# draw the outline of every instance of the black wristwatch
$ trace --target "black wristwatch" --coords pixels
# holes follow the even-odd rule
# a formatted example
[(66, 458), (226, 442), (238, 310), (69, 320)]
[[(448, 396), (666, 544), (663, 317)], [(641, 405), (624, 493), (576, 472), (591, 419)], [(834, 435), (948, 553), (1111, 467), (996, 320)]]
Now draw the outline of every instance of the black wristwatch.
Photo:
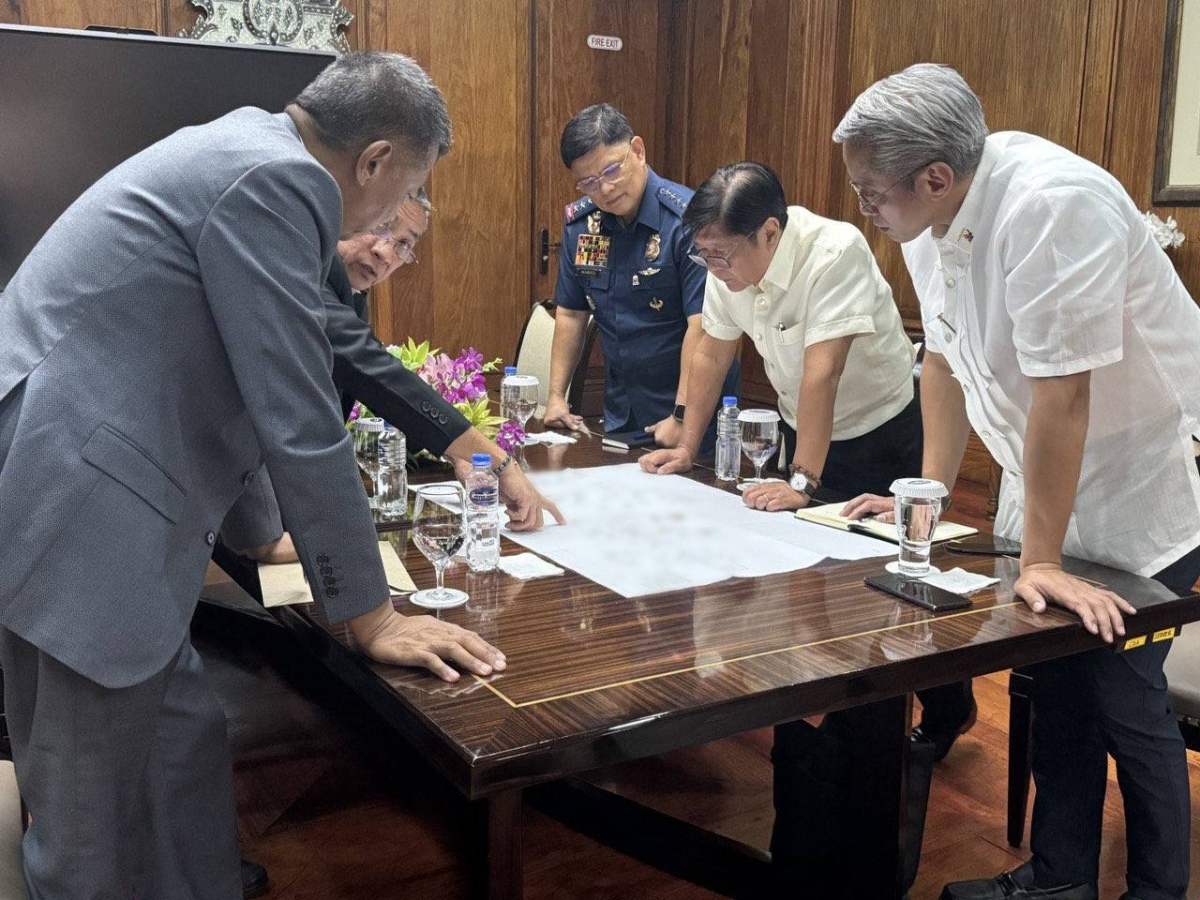
[(685, 410), (686, 408), (684, 404), (676, 404), (673, 413), (673, 417), (677, 422), (682, 423), (684, 420)]

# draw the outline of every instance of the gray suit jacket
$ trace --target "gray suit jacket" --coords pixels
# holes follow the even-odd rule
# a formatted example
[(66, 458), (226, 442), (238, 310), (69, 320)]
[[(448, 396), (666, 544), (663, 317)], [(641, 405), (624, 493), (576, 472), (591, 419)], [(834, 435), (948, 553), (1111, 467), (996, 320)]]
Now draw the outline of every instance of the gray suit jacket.
[(269, 464), (282, 510), (325, 614), (337, 622), (375, 608), (388, 597), (374, 530), (331, 378), (332, 360), (321, 293), (339, 235), (341, 200), (335, 180), (306, 151), (289, 117), (246, 108), (203, 126), (184, 129), (112, 170), (69, 208), (36, 246), (0, 297), (0, 617), (1, 624), (102, 686), (134, 684), (165, 666), (184, 638), (215, 537), (227, 511), (264, 463)]
[[(440, 457), (449, 445), (470, 427), (466, 419), (434, 389), (389, 354), (370, 328), (367, 295), (353, 291), (341, 259), (334, 257), (323, 292), (327, 316), (326, 331), (334, 353), (333, 380), (341, 392), (341, 413), (347, 418), (356, 398), (364, 401), (373, 412), (399, 427), (406, 434), (408, 451), (425, 450)], [(285, 529), (265, 466), (229, 512), (221, 528), (220, 537), (227, 546), (236, 550), (246, 550), (279, 538)]]

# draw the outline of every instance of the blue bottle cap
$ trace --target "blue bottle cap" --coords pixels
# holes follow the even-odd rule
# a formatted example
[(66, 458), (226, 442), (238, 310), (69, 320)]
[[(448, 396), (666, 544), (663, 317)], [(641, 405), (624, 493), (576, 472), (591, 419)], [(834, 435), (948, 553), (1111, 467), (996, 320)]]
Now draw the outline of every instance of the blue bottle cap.
[(517, 374), (517, 366), (504, 366), (504, 375), (513, 375)]
[(737, 397), (733, 396), (728, 396), (723, 398), (723, 406), (736, 406), (737, 402)]
[(484, 453), (478, 453), (472, 455), (472, 464), (476, 467), (491, 467), (491, 455)]

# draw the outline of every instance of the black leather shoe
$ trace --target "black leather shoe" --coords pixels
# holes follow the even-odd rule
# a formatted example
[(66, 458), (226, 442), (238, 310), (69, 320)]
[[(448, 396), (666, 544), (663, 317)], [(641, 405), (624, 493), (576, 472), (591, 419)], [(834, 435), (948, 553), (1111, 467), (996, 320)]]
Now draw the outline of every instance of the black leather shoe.
[(244, 900), (261, 897), (267, 893), (269, 888), (269, 879), (267, 871), (263, 866), (255, 862), (241, 858), (241, 873), (243, 896)]
[(1034, 886), (1033, 864), (1027, 863), (1013, 871), (1002, 874), (993, 879), (955, 882), (946, 885), (941, 895), (941, 900), (1097, 900), (1098, 894), (1096, 886), (1082, 884), (1047, 887)]
[(946, 757), (958, 737), (970, 730), (977, 721), (978, 713), (978, 705), (972, 696), (969, 712), (966, 719), (956, 724), (949, 726), (927, 723), (923, 719), (919, 725), (912, 729), (911, 736), (914, 741), (926, 741), (934, 746), (934, 762), (940, 762)]

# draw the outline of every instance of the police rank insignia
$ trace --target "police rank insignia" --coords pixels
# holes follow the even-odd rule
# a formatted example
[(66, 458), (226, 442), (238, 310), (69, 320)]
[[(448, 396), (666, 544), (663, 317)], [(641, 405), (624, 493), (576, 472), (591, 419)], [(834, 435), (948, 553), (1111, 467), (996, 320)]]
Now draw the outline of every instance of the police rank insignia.
[(645, 251), (645, 257), (646, 261), (651, 262), (657, 260), (660, 254), (661, 246), (661, 238), (659, 233), (654, 233), (648, 240)]
[(600, 220), (601, 214), (599, 210), (596, 210), (589, 215), (587, 225), (589, 234), (595, 235), (600, 233)]
[(663, 309), (663, 301), (656, 297), (649, 302), (649, 306), (656, 311)]
[(579, 234), (577, 241), (575, 260), (575, 267), (598, 268), (604, 268), (608, 267), (610, 244), (611, 238), (606, 235), (590, 234)]

